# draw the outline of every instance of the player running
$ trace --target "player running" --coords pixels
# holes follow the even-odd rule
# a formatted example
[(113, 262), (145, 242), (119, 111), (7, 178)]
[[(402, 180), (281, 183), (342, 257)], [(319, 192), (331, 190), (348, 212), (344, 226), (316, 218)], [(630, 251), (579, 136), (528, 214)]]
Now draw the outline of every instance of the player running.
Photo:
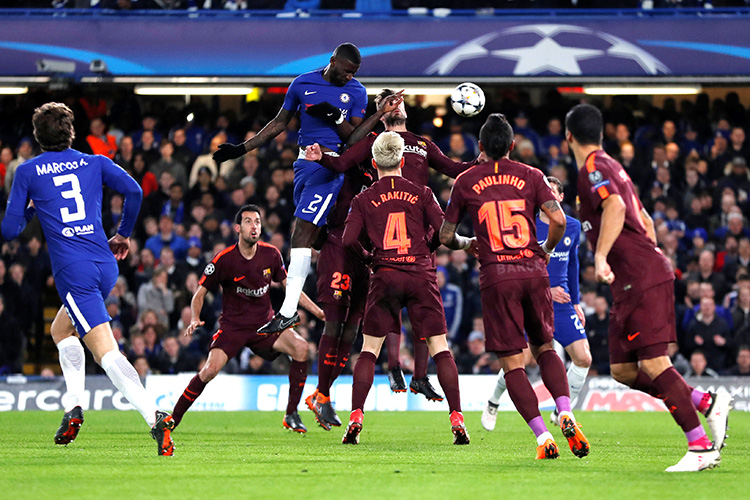
[[(676, 465), (668, 467), (666, 471), (698, 471), (719, 466), (732, 398), (722, 389), (715, 394), (700, 392), (688, 386), (672, 365), (667, 350), (668, 343), (676, 341), (673, 282), (674, 276), (670, 263), (656, 246), (656, 238), (652, 219), (640, 203), (631, 180), (621, 165), (602, 150), (603, 119), (599, 110), (592, 105), (582, 104), (571, 109), (566, 116), (566, 136), (579, 168), (578, 189), (582, 226), (595, 253), (595, 270), (598, 281), (610, 284), (614, 302), (610, 312), (609, 343), (611, 373), (614, 379), (630, 387), (663, 399), (672, 416), (685, 433), (688, 443), (688, 452)], [(709, 441), (695, 409), (706, 415), (714, 442)]]
[[(370, 272), (358, 257), (346, 257), (341, 238), (351, 199), (365, 187), (370, 185), (375, 172), (371, 165), (373, 144), (378, 135), (372, 133), (349, 148), (339, 157), (324, 155), (317, 143), (306, 148), (306, 160), (318, 162), (330, 170), (345, 174), (345, 181), (334, 208), (328, 219), (328, 237), (322, 248), (318, 264), (318, 298), (323, 303), (327, 320), (326, 329), (319, 348), (319, 383), (316, 393), (305, 400), (320, 422), (320, 418), (332, 425), (341, 425), (330, 402), (329, 388), (345, 363), (362, 317)], [(407, 116), (403, 101), (394, 109), (384, 113), (381, 118), (386, 131), (398, 132), (405, 140), (403, 177), (418, 184), (427, 185), (429, 178), (429, 167), (453, 178), (477, 162), (459, 163), (447, 158), (433, 142), (406, 130)], [(414, 350), (415, 368), (409, 387), (414, 394), (421, 393), (429, 400), (442, 402), (443, 398), (432, 386), (427, 375), (428, 350), (425, 342), (415, 338)], [(405, 392), (407, 388), (398, 360), (400, 344), (400, 327), (394, 332), (390, 332), (386, 339), (389, 356), (389, 379), (394, 392)], [(390, 98), (399, 95), (394, 90), (384, 89), (375, 99), (377, 109), (382, 110)], [(333, 376), (328, 375), (328, 371), (335, 371)], [(333, 365), (336, 356), (339, 364)], [(321, 423), (324, 428), (331, 428)]]
[[(151, 428), (151, 435), (157, 442), (159, 455), (172, 456), (174, 448), (170, 433), (175, 423), (169, 413), (158, 410), (153, 397), (146, 392), (135, 369), (120, 352), (113, 335), (104, 301), (114, 286), (118, 275), (117, 261), (126, 258), (130, 247), (129, 237), (136, 221), (143, 193), (138, 183), (106, 156), (85, 154), (70, 148), (74, 138), (73, 113), (65, 104), (47, 103), (35, 110), (32, 120), (35, 138), (43, 150), (42, 154), (21, 164), (16, 172), (2, 225), (2, 236), (9, 241), (19, 235), (36, 212), (48, 243), (52, 268), (58, 293), (63, 303), (51, 326), (51, 334), (59, 352), (59, 358), (67, 390), (62, 400), (65, 413), (54, 439), (57, 444), (68, 444), (76, 438), (84, 419), (82, 406), (85, 399), (85, 357), (79, 336), (116, 387), (141, 414)], [(102, 225), (101, 208), (103, 184), (124, 195), (123, 214), (117, 233), (108, 241)]]
[[(346, 142), (352, 144), (369, 132), (383, 113), (379, 112), (363, 121), (367, 105), (366, 89), (354, 77), (360, 66), (361, 56), (357, 47), (350, 43), (343, 43), (336, 48), (326, 68), (300, 75), (290, 84), (282, 107), (275, 118), (264, 127), (257, 135), (240, 145), (222, 144), (212, 158), (218, 163), (239, 157), (263, 144), (283, 131), (296, 112), (300, 110), (299, 156), (294, 165), (294, 180), (295, 224), (291, 239), (290, 262), (285, 299), (279, 311), (259, 332), (267, 334), (279, 332), (299, 323), (297, 308), (300, 295), (311, 264), (311, 248), (334, 205), (343, 181), (343, 175), (327, 170), (319, 164), (305, 159), (304, 147), (318, 142), (325, 154), (336, 155)], [(401, 96), (392, 99), (393, 105), (398, 105)]]
[[(436, 235), (443, 220), (443, 214), (431, 190), (426, 186), (414, 183), (400, 176), (404, 161), (404, 139), (396, 132), (385, 132), (376, 139), (372, 147), (373, 164), (378, 168), (379, 180), (352, 201), (343, 239), (345, 247), (364, 252), (358, 240), (364, 231), (373, 246), (373, 274), (368, 295), (363, 327), (363, 347), (354, 370), (352, 390), (352, 410), (348, 426), (342, 440), (343, 444), (357, 444), (362, 427), (364, 404), (372, 384), (376, 361), (386, 334), (399, 328), (401, 308), (406, 307), (412, 322), (414, 336), (425, 340), (437, 367), (438, 379), (448, 401), (454, 444), (469, 444), (470, 439), (465, 427), (461, 411), (457, 369), (447, 343), (447, 328), (428, 239), (430, 228)], [(476, 240), (460, 236), (453, 239), (448, 248), (469, 250), (476, 249)]]
[[(538, 400), (526, 374), (523, 350), (527, 345), (525, 330), (531, 350), (539, 366), (544, 384), (553, 396), (560, 418), (560, 427), (574, 454), (580, 458), (589, 454), (589, 443), (581, 431), (571, 410), (565, 367), (553, 347), (553, 310), (550, 287), (546, 265), (548, 257), (564, 235), (566, 224), (565, 216), (542, 171), (508, 159), (513, 146), (513, 131), (503, 114), (491, 114), (480, 130), (480, 147), (491, 160), (471, 168), (456, 178), (439, 238), (444, 245), (454, 244), (456, 227), (466, 212), (470, 215), (479, 245), (481, 299), (487, 338), (486, 350), (495, 352), (500, 360), (511, 399), (537, 438), (537, 459), (558, 458), (559, 450), (538, 409)], [(534, 214), (541, 208), (550, 221), (548, 238), (540, 244), (537, 240)]]
[[(175, 427), (180, 423), (185, 413), (204, 390), (207, 384), (216, 377), (223, 367), (246, 346), (263, 359), (272, 360), (282, 353), (287, 354), (292, 358), (289, 374), (289, 390), (288, 403), (283, 423), (285, 428), (301, 433), (307, 431), (297, 411), (306, 380), (308, 367), (308, 343), (289, 327), (278, 334), (266, 335), (258, 332), (259, 328), (274, 315), (268, 291), (272, 281), (285, 284), (286, 273), (280, 253), (275, 247), (259, 240), (262, 233), (261, 209), (254, 205), (245, 205), (238, 210), (234, 220), (234, 229), (238, 234), (238, 243), (218, 253), (206, 267), (191, 302), (191, 320), (184, 335), (192, 335), (196, 329), (205, 323), (199, 319), (206, 294), (221, 285), (223, 296), (222, 314), (219, 319), (219, 328), (213, 337), (206, 363), (199, 373), (193, 377), (176, 404), (173, 413)], [(320, 319), (325, 319), (322, 312), (303, 291), (300, 298), (302, 306)]]
[[(578, 250), (580, 241), (581, 225), (575, 218), (566, 215), (566, 229), (562, 241), (556, 246), (547, 266), (550, 281), (554, 312), (554, 337), (565, 349), (572, 361), (567, 372), (571, 404), (575, 407), (575, 402), (585, 382), (592, 361), (589, 344), (584, 328), (585, 324), (585, 317), (579, 303), (579, 273)], [(505, 379), (501, 370), (493, 394), (486, 405), (481, 418), (482, 426), (489, 431), (494, 430), (500, 398), (506, 389)], [(544, 241), (547, 237), (549, 222), (547, 215), (542, 211), (536, 217), (537, 238)], [(546, 177), (550, 183), (554, 197), (560, 203), (564, 200), (562, 181), (554, 177)], [(556, 408), (550, 416), (551, 423), (559, 426), (559, 416)]]

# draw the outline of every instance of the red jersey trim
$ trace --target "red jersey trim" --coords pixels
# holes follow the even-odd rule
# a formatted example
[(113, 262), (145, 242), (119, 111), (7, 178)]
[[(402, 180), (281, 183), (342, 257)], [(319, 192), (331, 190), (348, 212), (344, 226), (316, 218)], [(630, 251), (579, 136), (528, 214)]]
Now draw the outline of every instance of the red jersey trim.
[[(586, 161), (586, 168), (588, 173), (592, 173), (592, 172), (596, 171), (595, 161), (596, 155), (595, 151), (589, 155)], [(607, 186), (601, 186), (596, 190), (602, 200), (608, 198), (610, 194), (606, 187)]]
[(224, 255), (228, 253), (233, 250), (236, 246), (236, 244), (233, 245), (220, 252), (213, 258), (211, 262), (215, 263)]

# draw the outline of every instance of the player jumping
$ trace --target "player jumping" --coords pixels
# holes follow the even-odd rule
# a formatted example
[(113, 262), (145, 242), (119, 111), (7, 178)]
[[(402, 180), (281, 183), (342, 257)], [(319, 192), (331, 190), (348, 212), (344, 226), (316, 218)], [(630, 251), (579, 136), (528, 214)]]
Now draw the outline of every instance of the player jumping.
[[(141, 414), (151, 428), (151, 435), (157, 442), (159, 455), (173, 456), (174, 447), (171, 437), (174, 420), (169, 413), (158, 410), (152, 397), (146, 392), (135, 369), (120, 352), (110, 326), (104, 300), (114, 287), (118, 274), (117, 260), (126, 258), (130, 247), (129, 237), (136, 221), (143, 193), (137, 182), (122, 169), (105, 156), (84, 154), (70, 148), (74, 138), (73, 113), (65, 104), (48, 103), (36, 109), (32, 118), (35, 138), (43, 150), (42, 154), (20, 165), (16, 172), (2, 225), (2, 235), (9, 241), (20, 234), (36, 212), (47, 240), (55, 283), (63, 303), (51, 326), (51, 334), (59, 352), (59, 358), (67, 390), (62, 399), (65, 414), (54, 439), (57, 444), (68, 444), (75, 439), (84, 421), (82, 405), (85, 398), (85, 359), (79, 336), (116, 387)], [(117, 233), (108, 241), (102, 225), (101, 210), (103, 184), (124, 195), (123, 214)]]
[[(259, 333), (276, 333), (299, 323), (297, 305), (311, 262), (311, 248), (335, 203), (337, 195), (343, 183), (343, 175), (329, 171), (319, 164), (305, 159), (304, 147), (318, 142), (325, 154), (336, 155), (346, 142), (354, 143), (372, 129), (382, 114), (378, 113), (363, 121), (367, 105), (366, 89), (354, 77), (360, 66), (361, 56), (357, 47), (350, 43), (343, 43), (336, 48), (326, 68), (300, 75), (290, 84), (282, 107), (275, 118), (264, 127), (257, 135), (240, 145), (224, 144), (212, 156), (217, 163), (240, 157), (263, 144), (283, 131), (296, 112), (300, 110), (299, 156), (294, 165), (294, 182), (295, 224), (291, 239), (290, 261), (285, 300), (275, 317), (259, 329)], [(400, 102), (400, 96), (392, 100), (395, 106)]]
[[(343, 444), (357, 444), (362, 427), (364, 404), (373, 381), (375, 364), (386, 334), (399, 327), (401, 308), (406, 307), (412, 322), (415, 337), (425, 339), (437, 367), (438, 379), (448, 401), (454, 444), (468, 444), (470, 439), (465, 427), (461, 411), (457, 369), (447, 342), (447, 327), (440, 297), (428, 234), (431, 228), (436, 235), (443, 220), (443, 214), (431, 190), (426, 186), (417, 184), (403, 178), (400, 173), (404, 163), (404, 139), (396, 132), (386, 132), (377, 137), (372, 147), (373, 164), (378, 168), (379, 180), (353, 199), (344, 234), (344, 246), (362, 251), (359, 241), (360, 235), (364, 231), (374, 247), (373, 258), (373, 271), (363, 325), (363, 347), (354, 370), (352, 393), (352, 410), (348, 426), (342, 440)], [(459, 236), (450, 243), (449, 248), (469, 250), (476, 247), (476, 240)]]
[[(630, 387), (662, 399), (687, 438), (689, 451), (677, 464), (667, 467), (666, 471), (698, 471), (719, 466), (732, 399), (723, 389), (714, 394), (701, 392), (688, 386), (672, 365), (668, 353), (668, 343), (676, 341), (673, 280), (674, 276), (670, 263), (657, 247), (653, 221), (641, 204), (630, 178), (621, 165), (602, 150), (603, 119), (600, 111), (592, 105), (582, 104), (571, 109), (566, 116), (566, 136), (579, 168), (578, 189), (582, 226), (595, 253), (595, 271), (598, 280), (610, 285), (614, 301), (610, 314), (609, 337), (610, 367), (613, 378)], [(709, 440), (695, 410), (705, 415), (714, 440)]]
[[(572, 361), (567, 372), (571, 402), (573, 406), (585, 382), (592, 361), (589, 344), (584, 328), (585, 324), (585, 317), (579, 303), (579, 272), (578, 251), (580, 239), (581, 225), (575, 218), (566, 215), (566, 229), (562, 241), (558, 243), (550, 257), (548, 268), (554, 311), (554, 337), (565, 349)], [(494, 430), (500, 398), (506, 389), (505, 379), (501, 370), (494, 392), (483, 412), (481, 420), (483, 427), (489, 431)], [(549, 219), (542, 210), (536, 217), (537, 238), (543, 240), (548, 237)], [(563, 186), (560, 180), (554, 177), (546, 177), (551, 184), (554, 197), (560, 204), (563, 199)], [(556, 408), (549, 417), (552, 424), (559, 425), (559, 416)]]
[[(297, 411), (307, 376), (308, 362), (308, 343), (288, 327), (278, 334), (267, 335), (258, 333), (259, 328), (274, 315), (268, 291), (272, 281), (286, 283), (286, 273), (280, 253), (274, 246), (259, 241), (262, 231), (261, 210), (255, 205), (245, 205), (238, 210), (234, 222), (234, 228), (239, 237), (238, 243), (218, 253), (206, 267), (191, 302), (191, 320), (184, 335), (192, 335), (196, 329), (204, 324), (200, 317), (205, 297), (209, 290), (221, 285), (223, 293), (222, 313), (219, 321), (220, 327), (214, 335), (205, 365), (191, 380), (176, 404), (173, 413), (176, 427), (195, 400), (228, 362), (246, 346), (263, 359), (272, 360), (282, 353), (288, 354), (292, 359), (289, 374), (289, 394), (286, 412), (283, 422), (284, 427), (300, 433), (307, 431)], [(300, 299), (302, 306), (321, 319), (325, 319), (322, 311), (302, 291)]]
[[(560, 452), (539, 411), (537, 397), (526, 375), (523, 350), (527, 345), (525, 330), (531, 351), (538, 363), (544, 384), (553, 396), (560, 418), (560, 427), (574, 454), (580, 458), (589, 454), (589, 444), (572, 414), (565, 367), (553, 348), (553, 309), (547, 267), (548, 256), (565, 234), (566, 218), (544, 175), (537, 169), (509, 160), (508, 156), (513, 147), (513, 129), (502, 114), (491, 114), (480, 130), (480, 147), (491, 160), (471, 168), (456, 178), (439, 238), (444, 245), (454, 244), (456, 226), (468, 211), (479, 243), (480, 285), (487, 351), (495, 351), (505, 373), (505, 379), (510, 396), (519, 412), (533, 431), (537, 440), (537, 459), (557, 458)], [(539, 244), (536, 237), (535, 214), (540, 208), (550, 220), (548, 239)]]

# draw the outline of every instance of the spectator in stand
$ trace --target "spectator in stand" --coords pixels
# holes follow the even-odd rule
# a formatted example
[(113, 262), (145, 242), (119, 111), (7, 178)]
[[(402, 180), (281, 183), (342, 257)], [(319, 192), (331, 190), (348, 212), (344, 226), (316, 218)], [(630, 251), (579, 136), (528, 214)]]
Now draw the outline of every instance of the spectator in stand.
[(142, 384), (146, 384), (146, 379), (151, 373), (151, 369), (147, 359), (145, 356), (138, 356), (131, 361), (135, 369), (138, 374)]
[(695, 154), (698, 155), (702, 154), (705, 148), (703, 143), (698, 140), (698, 133), (695, 126), (691, 123), (688, 123), (683, 133), (683, 139), (680, 145), (682, 151), (687, 155)]
[(544, 136), (541, 141), (542, 145), (544, 151), (548, 151), (550, 147), (554, 145), (559, 148), (562, 142), (565, 140), (562, 131), (562, 125), (560, 119), (556, 117), (553, 117), (548, 120), (547, 127), (547, 135)]
[(5, 184), (5, 192), (9, 194), (11, 190), (16, 168), (22, 163), (32, 158), (33, 156), (33, 142), (31, 138), (27, 137), (23, 137), (18, 144), (17, 156), (7, 164), (5, 176), (4, 180)]
[(744, 218), (741, 212), (735, 207), (727, 216), (727, 225), (718, 228), (714, 233), (714, 239), (721, 242), (731, 235), (738, 239), (745, 237), (745, 238), (750, 237), (750, 230), (744, 226)]
[(25, 354), (26, 343), (26, 339), (21, 328), (15, 317), (5, 309), (5, 298), (0, 294), (0, 375), (5, 375), (13, 373), (22, 373)]
[(597, 296), (594, 300), (594, 312), (586, 316), (585, 328), (588, 339), (592, 357), (592, 364), (590, 370), (590, 375), (605, 375), (609, 373), (609, 358), (608, 341), (609, 319), (609, 306), (605, 297), (601, 296)]
[(491, 355), (485, 351), (485, 338), (483, 333), (479, 331), (473, 331), (469, 336), (466, 343), (467, 351), (457, 357), (456, 363), (459, 373), (466, 374), (490, 374)]
[(122, 165), (140, 185), (143, 191), (144, 199), (153, 193), (159, 191), (159, 185), (155, 176), (148, 170), (143, 152), (133, 153), (132, 162), (132, 168), (130, 169), (124, 165)]
[(149, 132), (151, 135), (151, 142), (155, 142), (156, 144), (160, 144), (162, 139), (162, 134), (156, 129), (157, 119), (153, 114), (148, 113), (143, 116), (142, 121), (142, 128), (136, 131), (131, 135), (134, 143), (137, 148), (143, 148), (143, 138), (144, 132)]
[(189, 190), (186, 196), (186, 200), (189, 206), (191, 206), (196, 203), (200, 203), (205, 194), (211, 194), (216, 199), (221, 195), (214, 184), (214, 178), (210, 168), (203, 166), (198, 170), (197, 177), (197, 181)]
[(721, 130), (717, 130), (713, 139), (713, 144), (706, 147), (710, 147), (708, 155), (709, 165), (707, 174), (710, 181), (718, 180), (723, 174), (725, 166), (731, 159), (728, 149), (728, 139), (729, 135), (727, 131)]
[(145, 343), (145, 355), (151, 367), (157, 366), (162, 349), (160, 339), (163, 328), (161, 324), (147, 324), (142, 328), (143, 339)]
[(184, 270), (185, 277), (190, 272), (202, 273), (207, 263), (202, 253), (202, 245), (200, 237), (192, 236), (188, 240), (188, 250), (186, 259), (179, 263), (179, 267)]
[(687, 372), (686, 377), (694, 377), (719, 378), (717, 371), (708, 366), (706, 355), (699, 349), (695, 349), (690, 356), (690, 370)]
[(184, 192), (183, 187), (180, 183), (176, 182), (170, 186), (169, 199), (164, 204), (160, 215), (165, 214), (171, 216), (176, 224), (183, 224), (187, 221), (186, 217), (187, 213), (186, 205), (184, 201)]
[(90, 134), (85, 138), (93, 154), (103, 155), (111, 159), (114, 159), (118, 150), (116, 140), (114, 136), (107, 133), (105, 124), (101, 118), (94, 118), (90, 124)]
[(187, 241), (175, 231), (175, 226), (171, 215), (167, 214), (162, 214), (159, 218), (159, 233), (147, 239), (144, 247), (152, 251), (155, 256), (160, 255), (162, 247), (167, 246), (171, 247), (174, 252), (175, 259), (181, 260), (185, 258), (187, 253)]
[(741, 203), (746, 203), (748, 200), (748, 194), (750, 194), (750, 178), (747, 166), (747, 161), (744, 156), (736, 155), (730, 161), (724, 169), (725, 176), (720, 179), (718, 183), (718, 189), (723, 192), (724, 188), (731, 188), (736, 194), (737, 200)]
[(750, 376), (750, 346), (746, 345), (741, 345), (738, 350), (738, 353), (736, 357), (736, 364), (723, 372), (722, 375), (740, 377), (738, 376), (746, 377)]
[(177, 337), (173, 335), (168, 335), (162, 342), (162, 349), (156, 367), (161, 374), (177, 374), (183, 372), (193, 372), (197, 371), (198, 359), (192, 357), (186, 350), (182, 349)]
[(536, 155), (534, 145), (532, 141), (528, 139), (522, 139), (517, 145), (513, 152), (511, 152), (511, 158), (522, 163), (532, 166), (541, 170), (546, 173), (546, 169), (543, 169), (541, 163)]
[(167, 287), (174, 292), (177, 290), (184, 284), (185, 276), (177, 265), (173, 250), (168, 246), (164, 246), (161, 250), (159, 258), (159, 266), (165, 270), (167, 274)]
[(635, 157), (635, 150), (633, 145), (629, 142), (625, 142), (620, 145), (619, 155), (616, 157), (631, 178), (635, 186), (640, 186), (642, 180), (643, 174), (638, 167)]
[(187, 166), (192, 166), (195, 160), (195, 156), (186, 143), (187, 139), (185, 131), (183, 128), (178, 128), (173, 132), (172, 140), (174, 147), (173, 158), (187, 168)]
[(731, 129), (728, 147), (728, 152), (730, 156), (743, 158), (746, 162), (750, 161), (750, 145), (746, 139), (746, 136), (744, 128), (740, 126), (736, 126)]
[(437, 267), (437, 283), (439, 287), (445, 313), (448, 330), (447, 338), (452, 345), (458, 345), (462, 340), (459, 334), (459, 328), (461, 324), (463, 309), (463, 293), (461, 289), (454, 284), (448, 282), (448, 272), (446, 267)]
[(687, 330), (687, 347), (692, 351), (699, 349), (705, 354), (709, 367), (716, 371), (724, 370), (728, 352), (728, 341), (731, 337), (729, 326), (725, 320), (716, 315), (716, 307), (713, 299), (705, 296), (701, 301), (699, 311)]
[(690, 369), (690, 363), (679, 351), (677, 343), (673, 342), (668, 344), (668, 354), (673, 365), (678, 372), (684, 377), (689, 373)]
[[(514, 134), (523, 136), (525, 138), (531, 141), (533, 146), (534, 151), (544, 151), (540, 137), (530, 125), (528, 116), (526, 111), (520, 109), (514, 118), (513, 130)], [(475, 155), (464, 161), (469, 161), (477, 156)]]
[(151, 309), (155, 311), (158, 317), (159, 323), (163, 325), (170, 325), (169, 316), (174, 310), (174, 295), (168, 284), (168, 275), (165, 268), (161, 266), (157, 266), (154, 270), (151, 281), (144, 284), (139, 288), (137, 296), (137, 302), (139, 310)]
[(160, 146), (159, 150), (160, 154), (160, 158), (149, 167), (152, 173), (158, 178), (163, 171), (170, 171), (176, 183), (180, 184), (183, 188), (187, 188), (187, 181), (186, 168), (188, 168), (173, 157), (174, 147), (170, 141), (163, 141)]
[(160, 143), (156, 141), (152, 132), (147, 130), (142, 133), (140, 146), (137, 146), (136, 152), (140, 152), (144, 154), (144, 159), (149, 169), (160, 159), (159, 146)]
[(726, 278), (721, 274), (714, 271), (715, 261), (714, 251), (706, 249), (699, 254), (698, 269), (695, 273), (690, 273), (689, 278), (694, 279), (700, 283), (710, 283), (720, 301), (728, 290)]
[(226, 142), (224, 133), (220, 133), (211, 139), (209, 153), (198, 156), (192, 166), (189, 177), (188, 182), (189, 187), (192, 188), (198, 181), (198, 175), (202, 168), (207, 168), (210, 172), (210, 176), (212, 183), (219, 175), (226, 176), (234, 169), (236, 160), (229, 160), (222, 163), (219, 167), (211, 156), (219, 149), (219, 145)]
[(130, 362), (134, 364), (134, 360), (140, 357), (146, 357), (146, 345), (145, 340), (141, 332), (136, 333), (131, 333), (129, 341), (129, 345), (127, 349), (127, 356)]
[(8, 166), (13, 160), (13, 151), (11, 147), (7, 146), (2, 146), (0, 149), (0, 180), (2, 180), (2, 184), (0, 187), (3, 191), (3, 202), (7, 197), (8, 192), (5, 192), (5, 188), (4, 181)]

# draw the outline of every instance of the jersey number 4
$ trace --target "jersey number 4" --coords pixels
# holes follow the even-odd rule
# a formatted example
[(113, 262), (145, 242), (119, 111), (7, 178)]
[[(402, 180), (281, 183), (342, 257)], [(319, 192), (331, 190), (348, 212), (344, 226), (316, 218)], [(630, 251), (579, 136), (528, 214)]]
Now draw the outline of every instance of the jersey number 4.
[(530, 243), (530, 228), (527, 220), (520, 212), (525, 211), (526, 200), (520, 199), (516, 200), (494, 201), (485, 202), (479, 209), (479, 222), (486, 224), (492, 252), (497, 252), (509, 248), (524, 248)]
[(395, 212), (388, 215), (383, 242), (383, 249), (390, 250), (396, 249), (398, 254), (407, 254), (411, 245), (411, 240), (407, 234), (405, 212)]
[(85, 206), (78, 177), (74, 174), (66, 174), (57, 176), (52, 178), (54, 185), (58, 187), (63, 185), (70, 184), (70, 189), (62, 191), (61, 196), (66, 199), (73, 199), (75, 203), (75, 211), (72, 213), (68, 207), (63, 207), (60, 209), (61, 219), (63, 223), (75, 222), (86, 219)]

